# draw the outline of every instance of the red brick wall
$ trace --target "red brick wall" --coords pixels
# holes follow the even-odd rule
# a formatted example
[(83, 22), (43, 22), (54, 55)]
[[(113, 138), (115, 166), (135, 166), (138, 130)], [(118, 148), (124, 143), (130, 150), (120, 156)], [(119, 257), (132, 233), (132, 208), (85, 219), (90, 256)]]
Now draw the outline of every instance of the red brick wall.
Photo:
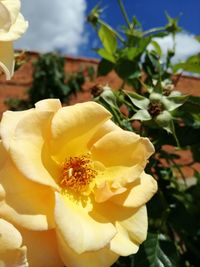
[[(26, 90), (31, 86), (32, 80), (32, 74), (33, 70), (32, 63), (38, 56), (38, 54), (33, 52), (29, 52), (28, 55), (30, 57), (30, 61), (22, 66), (20, 69), (15, 72), (14, 76), (11, 81), (6, 81), (3, 75), (0, 76), (0, 118), (2, 113), (2, 112), (6, 110), (7, 108), (4, 103), (7, 98), (15, 97), (16, 98), (26, 98)], [(89, 90), (94, 84), (98, 83), (104, 85), (108, 83), (112, 88), (116, 89), (120, 88), (122, 82), (113, 71), (105, 77), (99, 77), (93, 82), (87, 81), (84, 86), (84, 93), (78, 93), (78, 98), (72, 97), (70, 103), (78, 102), (82, 102), (91, 99), (90, 90)], [(79, 58), (66, 57), (65, 71), (68, 73), (76, 72), (80, 70), (83, 70), (89, 66), (93, 66), (97, 70), (98, 60), (95, 59)], [(200, 80), (199, 78), (183, 76), (179, 79), (177, 84), (177, 88), (184, 93), (193, 95), (200, 96)]]

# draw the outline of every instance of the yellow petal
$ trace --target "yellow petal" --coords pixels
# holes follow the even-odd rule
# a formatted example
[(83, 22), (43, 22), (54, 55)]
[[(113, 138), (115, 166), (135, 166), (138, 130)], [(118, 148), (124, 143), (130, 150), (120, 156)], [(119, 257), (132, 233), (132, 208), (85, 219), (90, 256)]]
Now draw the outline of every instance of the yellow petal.
[(37, 184), (29, 180), (24, 178), (17, 170), (11, 161), (8, 159), (6, 163), (0, 172), (0, 217), (5, 218), (16, 225), (18, 225), (34, 230), (45, 230), (54, 227), (54, 217), (53, 213), (54, 207), (54, 195), (53, 191), (49, 187)]
[(36, 109), (32, 109), (19, 121), (15, 129), (14, 137), (10, 145), (10, 154), (14, 162), (19, 170), (29, 179), (42, 184), (47, 185), (59, 190), (59, 187), (53, 179), (59, 177), (60, 170), (54, 162), (49, 158), (48, 144), (49, 138), (50, 133), (48, 128), (50, 120), (53, 114), (50, 112), (41, 111)]
[(10, 250), (2, 254), (0, 254), (0, 266), (2, 267), (6, 267), (11, 266), (11, 267), (15, 266), (20, 267), (29, 267), (26, 254), (27, 254), (27, 249), (24, 245), (23, 247), (14, 250)]
[(121, 226), (125, 228), (128, 232), (131, 240), (135, 243), (137, 244), (141, 244), (146, 238), (147, 234), (148, 222), (146, 206), (145, 205), (136, 210), (135, 213), (133, 213), (131, 217), (128, 218), (121, 221), (120, 222)]
[(22, 239), (21, 235), (13, 225), (6, 221), (0, 218), (0, 253), (2, 253), (8, 250), (13, 250), (18, 248), (21, 247), (22, 243)]
[(109, 167), (104, 170), (101, 172), (99, 171), (96, 178), (96, 183), (97, 183), (96, 187), (94, 191), (95, 199), (98, 202), (103, 202), (116, 195), (120, 195), (127, 190), (128, 183), (132, 183), (133, 181), (137, 180), (140, 176), (144, 168), (143, 164), (136, 164), (136, 165), (132, 167), (120, 166)]
[(149, 175), (144, 172), (143, 172), (140, 177), (140, 178), (136, 180), (132, 183), (127, 186), (127, 188), (126, 192), (114, 196), (111, 200), (113, 202), (117, 204), (122, 205), (127, 207), (131, 207), (135, 208), (143, 205), (148, 202), (155, 193), (157, 190), (157, 183), (155, 179), (150, 175)]
[(115, 189), (117, 188), (113, 188), (109, 185), (108, 181), (105, 181), (98, 186), (100, 187), (96, 187), (94, 191), (95, 199), (95, 201), (100, 203), (106, 201), (110, 198), (114, 196), (115, 195), (121, 194), (128, 189), (124, 188), (126, 187), (122, 187)]
[[(110, 247), (112, 251), (118, 254), (123, 256), (127, 256), (129, 255), (137, 252), (139, 248), (139, 245), (146, 239), (147, 233), (148, 222), (147, 221), (147, 215), (146, 206), (142, 206), (141, 208), (137, 209), (136, 209), (134, 213), (133, 211), (130, 217), (125, 218), (127, 215), (127, 211), (123, 209), (120, 210), (122, 217), (116, 222), (116, 226), (118, 231), (118, 234), (111, 240), (111, 244)], [(123, 216), (123, 212), (124, 214), (124, 218), (122, 218)]]
[(39, 101), (35, 104), (36, 109), (42, 110), (45, 111), (49, 111), (54, 112), (58, 111), (62, 107), (61, 103), (59, 99), (47, 99)]
[(4, 6), (4, 7), (6, 11), (3, 12), (8, 12), (9, 16), (10, 23), (11, 25), (15, 23), (16, 21), (20, 10), (21, 4), (19, 0), (4, 0), (0, 2), (0, 5)]
[(0, 26), (1, 32), (5, 32), (8, 31), (11, 25), (11, 18), (8, 10), (4, 4), (3, 4), (1, 0), (0, 5)]
[(117, 222), (116, 225), (117, 232), (116, 236), (112, 239), (110, 246), (110, 249), (116, 253), (122, 256), (126, 256), (137, 253), (137, 252), (139, 248), (139, 244), (135, 242), (131, 242), (133, 241), (130, 239), (128, 231)]
[(116, 227), (117, 233), (110, 242), (110, 246), (111, 250), (117, 254), (126, 256), (137, 252), (139, 245), (146, 239), (147, 231), (147, 218), (146, 205), (136, 209), (124, 207), (114, 204), (109, 201), (100, 204), (95, 202), (93, 209), (90, 213), (91, 217), (95, 220), (100, 220), (105, 223), (110, 222)]
[(0, 170), (2, 168), (7, 159), (8, 155), (7, 151), (5, 149), (2, 143), (2, 140), (0, 140)]
[(71, 267), (69, 266), (78, 267), (109, 267), (115, 262), (116, 262), (119, 256), (115, 253), (111, 251), (108, 247), (105, 247), (97, 251), (85, 252), (81, 254), (78, 254), (69, 247), (62, 236), (58, 232), (57, 236), (58, 240), (58, 246), (60, 253), (61, 256), (65, 265)]
[(13, 77), (14, 69), (14, 56), (13, 45), (11, 41), (3, 42), (0, 41), (0, 66), (4, 72), (7, 80), (11, 79), (12, 75)]
[(131, 132), (121, 130), (117, 131), (113, 131), (107, 134), (97, 141), (93, 146), (91, 150), (94, 159), (103, 163), (106, 167), (111, 166), (115, 166), (119, 165), (126, 166), (132, 166), (141, 163), (145, 164), (150, 155), (154, 152), (153, 146), (147, 138), (143, 138)]
[(15, 130), (18, 123), (24, 116), (25, 115), (32, 111), (32, 109), (28, 109), (30, 110), (20, 111), (14, 111), (16, 112), (11, 111), (7, 111), (3, 113), (0, 126), (0, 135), (2, 139), (3, 144), (6, 149), (9, 150), (10, 146), (10, 142), (11, 142), (14, 136)]
[(116, 233), (115, 227), (110, 223), (102, 223), (97, 220), (92, 219), (88, 214), (83, 208), (79, 207), (74, 203), (56, 192), (55, 218), (56, 223), (57, 227), (56, 228), (58, 233), (63, 239), (66, 244), (73, 250), (77, 253), (80, 254), (87, 251), (93, 251), (98, 250), (108, 245), (110, 241)]
[(21, 247), (22, 245), (22, 237), (20, 233), (13, 225), (6, 221), (2, 219), (0, 219), (0, 266), (6, 266), (4, 267), (11, 266), (28, 267), (28, 265), (26, 255), (26, 249), (25, 247)]
[(19, 13), (18, 17), (15, 23), (12, 25), (11, 26), (8, 32), (0, 34), (0, 41), (4, 42), (13, 41), (14, 41), (18, 39), (24, 34), (28, 27), (28, 22), (26, 21), (21, 13)]
[[(6, 0), (0, 2), (1, 6), (1, 15), (3, 12), (4, 21), (2, 21), (1, 20), (1, 24), (4, 22), (3, 32), (2, 30), (0, 33), (0, 41), (4, 41), (5, 42), (9, 41), (13, 41), (19, 38), (26, 30), (28, 26), (28, 22), (24, 20), (24, 18), (20, 12), (19, 14), (20, 6), (20, 1), (18, 0)], [(7, 23), (5, 23), (5, 19), (7, 20)], [(6, 17), (6, 14), (10, 14), (8, 15)]]
[(95, 143), (101, 138), (105, 135), (109, 133), (109, 132), (121, 130), (115, 123), (110, 120), (107, 121), (100, 126), (97, 132), (93, 135), (88, 144), (88, 147), (91, 148), (94, 143)]
[(58, 111), (53, 118), (52, 123), (52, 135), (53, 139), (52, 144), (52, 152), (55, 158), (60, 162), (64, 161), (67, 156), (73, 156), (84, 153), (88, 152), (88, 144), (90, 140), (95, 133), (111, 116), (109, 112), (104, 108), (100, 105), (94, 102), (87, 102), (85, 103), (78, 104), (60, 109)]
[(20, 232), (23, 238), (23, 243), (26, 245), (27, 249), (27, 257), (29, 264), (30, 267), (64, 267), (64, 264), (61, 259), (58, 251), (57, 240), (56, 235), (54, 230), (42, 231), (31, 231), (24, 229), (20, 228)]

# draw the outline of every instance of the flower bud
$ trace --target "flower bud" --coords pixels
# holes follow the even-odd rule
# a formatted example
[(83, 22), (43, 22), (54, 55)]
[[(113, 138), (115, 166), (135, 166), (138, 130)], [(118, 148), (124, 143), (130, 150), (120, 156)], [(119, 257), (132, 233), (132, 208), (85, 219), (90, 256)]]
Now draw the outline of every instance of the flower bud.
[(155, 119), (155, 121), (160, 125), (158, 126), (164, 127), (168, 126), (170, 121), (172, 120), (172, 116), (171, 115), (168, 111), (164, 110), (163, 112), (158, 115)]
[(162, 97), (162, 95), (158, 93), (151, 93), (149, 97), (150, 101), (153, 102), (160, 102), (160, 101)]

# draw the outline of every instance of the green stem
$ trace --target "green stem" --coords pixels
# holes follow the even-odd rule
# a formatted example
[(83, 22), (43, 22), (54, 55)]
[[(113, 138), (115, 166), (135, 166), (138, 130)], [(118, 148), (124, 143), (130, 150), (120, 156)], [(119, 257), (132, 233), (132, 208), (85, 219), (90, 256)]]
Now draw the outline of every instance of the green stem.
[(161, 27), (157, 28), (153, 28), (144, 32), (143, 31), (143, 36), (151, 34), (157, 32), (163, 31), (166, 29), (164, 27)]
[(122, 13), (127, 24), (129, 28), (131, 28), (130, 25), (129, 19), (126, 11), (122, 1), (120, 0), (118, 0), (118, 3), (120, 7)]

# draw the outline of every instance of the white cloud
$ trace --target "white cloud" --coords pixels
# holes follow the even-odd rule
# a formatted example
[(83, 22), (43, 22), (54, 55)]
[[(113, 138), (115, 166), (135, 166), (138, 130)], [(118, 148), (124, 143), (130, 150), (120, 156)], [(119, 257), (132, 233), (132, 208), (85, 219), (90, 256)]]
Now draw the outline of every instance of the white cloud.
[[(178, 62), (183, 61), (189, 57), (190, 56), (195, 54), (200, 53), (200, 42), (199, 42), (196, 40), (195, 40), (193, 35), (186, 33), (178, 33), (175, 38), (176, 51), (175, 55), (172, 60), (173, 63), (177, 63)], [(167, 36), (163, 38), (155, 38), (155, 39), (159, 44), (160, 45), (164, 55), (166, 55), (167, 51), (170, 49), (172, 49), (174, 44), (172, 36)]]
[(46, 0), (22, 0), (22, 13), (29, 22), (29, 28), (25, 35), (18, 41), (16, 42), (15, 46), (16, 48), (39, 51), (44, 52), (52, 51), (58, 49), (64, 53), (73, 54), (77, 54), (80, 47), (86, 42), (87, 38), (84, 34), (84, 23), (86, 7), (86, 0), (58, 0), (54, 1)]

